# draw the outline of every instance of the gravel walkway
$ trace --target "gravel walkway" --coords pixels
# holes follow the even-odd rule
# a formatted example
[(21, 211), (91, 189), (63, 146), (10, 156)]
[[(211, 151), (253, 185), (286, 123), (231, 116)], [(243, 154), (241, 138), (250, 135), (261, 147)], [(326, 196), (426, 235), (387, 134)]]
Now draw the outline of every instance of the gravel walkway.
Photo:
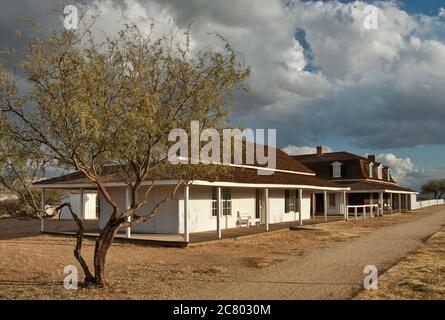
[(424, 240), (439, 230), (445, 223), (445, 207), (438, 207), (438, 211), (418, 220), (401, 224), (380, 228), (358, 238), (345, 242), (333, 243), (324, 248), (312, 250), (303, 256), (295, 256), (284, 262), (263, 270), (255, 271), (238, 279), (230, 279), (210, 286), (205, 290), (198, 292), (191, 292), (189, 298), (200, 299), (346, 299), (350, 298), (363, 288), (363, 280), (365, 276), (363, 270), (366, 265), (374, 265), (382, 272), (419, 247)]

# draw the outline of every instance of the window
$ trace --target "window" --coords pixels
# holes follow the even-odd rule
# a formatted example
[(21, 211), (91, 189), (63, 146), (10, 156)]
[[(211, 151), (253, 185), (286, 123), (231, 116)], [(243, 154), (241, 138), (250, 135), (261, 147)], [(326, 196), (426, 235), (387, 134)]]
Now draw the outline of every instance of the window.
[(299, 207), (299, 191), (297, 190), (285, 190), (285, 213), (294, 212), (298, 212), (300, 208)]
[(373, 176), (373, 168), (374, 164), (373, 163), (369, 163), (368, 165), (367, 172), (369, 177), (372, 178)]
[(378, 179), (383, 179), (383, 165), (379, 165), (378, 170)]
[(342, 166), (343, 164), (339, 162), (335, 162), (331, 164), (331, 177), (336, 178), (338, 178), (342, 176)]
[(223, 188), (222, 189), (222, 214), (226, 216), (230, 216), (232, 214), (231, 197), (231, 188), (225, 187)]
[(335, 208), (336, 206), (336, 195), (334, 194), (329, 194), (329, 207), (331, 208)]
[[(229, 188), (223, 187), (225, 188), (221, 188), (222, 198), (222, 214), (228, 216), (232, 215), (231, 196), (231, 189)], [(218, 191), (217, 187), (213, 187), (212, 190), (212, 216), (217, 216), (218, 214), (218, 210), (217, 191)]]
[(212, 187), (212, 216), (217, 216), (218, 212), (218, 208), (217, 193), (217, 187)]

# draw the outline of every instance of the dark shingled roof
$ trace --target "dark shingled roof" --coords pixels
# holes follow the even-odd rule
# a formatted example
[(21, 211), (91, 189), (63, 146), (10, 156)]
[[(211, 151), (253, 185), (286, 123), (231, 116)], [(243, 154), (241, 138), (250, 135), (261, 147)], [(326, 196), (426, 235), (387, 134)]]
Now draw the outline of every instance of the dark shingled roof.
[[(322, 187), (345, 188), (345, 185), (340, 185), (332, 181), (327, 181), (315, 176), (314, 172), (281, 150), (276, 149), (276, 169), (296, 172), (298, 173), (292, 173), (276, 171), (269, 175), (259, 175), (257, 169), (226, 166), (211, 165), (211, 173), (208, 173), (209, 170), (199, 170), (200, 168), (195, 165), (180, 165), (186, 168), (180, 168), (176, 165), (166, 164), (158, 170), (153, 171), (146, 181), (161, 180), (176, 180), (180, 179), (197, 180), (202, 180), (212, 182), (230, 182), (241, 183), (264, 184), (277, 184), (298, 185)], [(91, 183), (81, 172), (75, 172), (66, 175), (36, 182), (33, 186), (48, 185), (63, 185)], [(108, 167), (101, 176), (103, 182), (119, 182), (123, 181), (114, 168)], [(206, 166), (202, 164), (198, 166)], [(258, 164), (253, 165), (258, 167)]]
[[(377, 167), (382, 163), (374, 162), (373, 173), (373, 177), (370, 177), (367, 171), (367, 166), (369, 162), (367, 158), (347, 152), (331, 152), (320, 154), (310, 154), (293, 156), (293, 158), (307, 167), (317, 174), (318, 177), (331, 180), (360, 179), (370, 179), (376, 181), (385, 181), (394, 183), (396, 182), (390, 176), (390, 181), (388, 181), (387, 171), (383, 170), (383, 174), (382, 179), (378, 179)], [(337, 161), (342, 162), (344, 171), (342, 177), (336, 178), (331, 177), (330, 170), (331, 164)], [(388, 169), (388, 167), (383, 166), (384, 169)]]
[[(174, 171), (167, 170), (159, 175), (155, 173), (146, 179), (147, 181), (158, 180), (172, 180), (181, 179), (202, 180), (212, 182), (232, 182), (241, 183), (264, 184), (278, 184), (299, 185), (323, 187), (345, 188), (346, 186), (333, 182), (321, 179), (315, 176), (298, 174), (281, 172), (275, 172), (270, 175), (259, 175), (256, 169), (233, 167), (228, 167), (213, 175), (200, 172), (200, 170), (196, 170), (187, 177), (187, 175), (180, 177), (175, 175)], [(53, 185), (55, 188), (58, 185), (91, 183), (83, 173), (77, 172), (41, 181), (34, 183), (34, 186), (45, 185)], [(102, 182), (118, 182), (122, 181), (117, 174), (106, 174), (102, 176)]]

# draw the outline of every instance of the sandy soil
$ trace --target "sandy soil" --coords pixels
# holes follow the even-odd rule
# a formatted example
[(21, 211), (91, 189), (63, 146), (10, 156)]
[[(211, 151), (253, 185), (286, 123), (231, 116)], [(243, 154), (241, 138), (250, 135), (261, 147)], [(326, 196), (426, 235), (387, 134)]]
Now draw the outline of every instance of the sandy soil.
[[(102, 289), (81, 288), (77, 290), (65, 290), (62, 284), (65, 276), (63, 270), (66, 265), (78, 265), (72, 255), (74, 246), (74, 238), (53, 236), (39, 234), (39, 221), (34, 220), (26, 221), (7, 219), (0, 219), (0, 299), (184, 299), (196, 297), (197, 293), (206, 291), (228, 281), (235, 282), (249, 274), (266, 271), (275, 267), (284, 266), (295, 258), (308, 256), (313, 252), (328, 247), (334, 243), (350, 243), (353, 238), (361, 237), (379, 228), (427, 217), (437, 209), (405, 214), (398, 214), (373, 219), (345, 222), (337, 222), (319, 225), (317, 230), (285, 230), (273, 232), (191, 248), (172, 248), (140, 246), (115, 243), (111, 249), (107, 263), (108, 288)], [(94, 242), (86, 240), (84, 246), (84, 255), (90, 263)]]
[(445, 227), (442, 230), (430, 238), (427, 243), (414, 253), (401, 260), (401, 261), (379, 277), (378, 284), (378, 290), (364, 291), (355, 297), (355, 299), (378, 299), (382, 300), (397, 299), (418, 299), (422, 300), (429, 299), (436, 299), (445, 300)]

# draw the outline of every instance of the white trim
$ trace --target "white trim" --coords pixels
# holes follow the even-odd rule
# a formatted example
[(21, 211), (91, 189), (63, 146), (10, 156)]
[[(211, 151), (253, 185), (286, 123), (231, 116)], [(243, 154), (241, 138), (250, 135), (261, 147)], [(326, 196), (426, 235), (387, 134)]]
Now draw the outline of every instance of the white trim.
[[(313, 173), (296, 171), (280, 169), (264, 167), (259, 167), (254, 165), (238, 164), (233, 163), (215, 162), (211, 162), (199, 161), (201, 162), (199, 163), (211, 165), (209, 164), (218, 165), (233, 167), (238, 167), (242, 168), (255, 169), (259, 171), (271, 171), (287, 173), (294, 174), (303, 175), (314, 176), (317, 174)], [(178, 157), (178, 159), (183, 161), (187, 161), (190, 159), (187, 157)]]
[(390, 190), (382, 189), (379, 189), (375, 190), (351, 190), (346, 192), (351, 193), (386, 193), (405, 194), (419, 194), (418, 192), (410, 191), (402, 191)]
[[(328, 187), (308, 185), (282, 184), (267, 184), (247, 183), (227, 182), (219, 181), (213, 182), (201, 180), (194, 180), (190, 183), (194, 185), (215, 186), (238, 187), (270, 188), (279, 188), (296, 189), (303, 188), (301, 189), (322, 190), (340, 191), (347, 190), (351, 190), (350, 187)], [(95, 184), (89, 183), (85, 183), (83, 184), (46, 184), (32, 186), (35, 188), (47, 189), (61, 189), (92, 188), (96, 188)], [(142, 186), (151, 185), (174, 185), (180, 182), (178, 180), (158, 180), (154, 181), (146, 181), (142, 182)], [(125, 187), (128, 185), (123, 182), (113, 182), (107, 183), (103, 183), (105, 187)]]
[(397, 183), (390, 181), (381, 180), (375, 179), (336, 179), (335, 182), (339, 182), (339, 181), (343, 182), (354, 181), (366, 181), (380, 183), (384, 184), (397, 185)]
[(255, 169), (259, 171), (270, 171), (286, 173), (301, 175), (313, 176), (317, 175), (315, 173), (301, 172), (297, 171), (293, 171), (280, 169), (276, 169), (265, 167), (260, 167), (247, 165), (229, 164), (223, 164), (229, 166), (236, 167), (252, 169)]
[(288, 189), (298, 189), (321, 190), (342, 191), (351, 190), (351, 187), (324, 187), (308, 185), (283, 184), (261, 184), (247, 183), (225, 182), (218, 182), (220, 181), (212, 182), (200, 180), (195, 180), (191, 183), (194, 185), (215, 186), (239, 187), (269, 188)]

